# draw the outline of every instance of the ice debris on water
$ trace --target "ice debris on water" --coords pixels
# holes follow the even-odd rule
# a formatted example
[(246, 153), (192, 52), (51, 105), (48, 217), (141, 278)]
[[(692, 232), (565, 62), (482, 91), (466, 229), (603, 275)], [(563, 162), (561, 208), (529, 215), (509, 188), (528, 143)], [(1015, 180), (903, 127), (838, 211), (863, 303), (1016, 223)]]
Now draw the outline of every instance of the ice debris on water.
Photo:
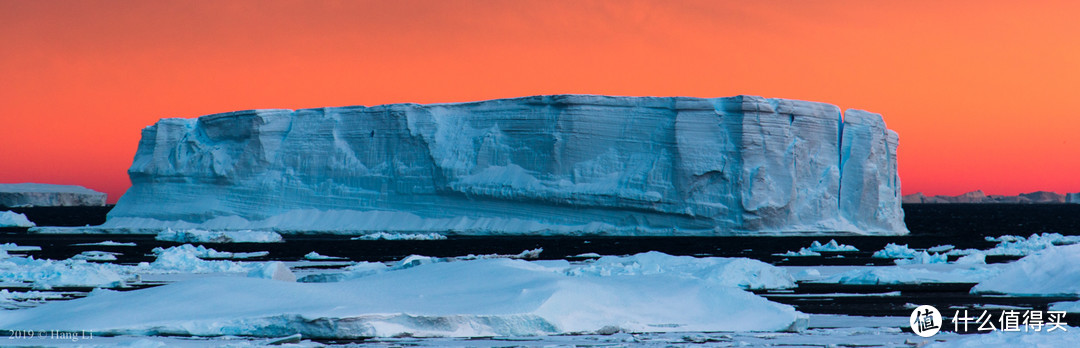
[(304, 259), (309, 260), (317, 261), (330, 260), (346, 260), (346, 258), (342, 257), (331, 256), (323, 255), (317, 252), (313, 251), (304, 255)]
[(87, 262), (94, 259), (106, 259), (116, 256), (111, 253), (99, 252), (89, 252), (64, 260), (36, 259), (32, 256), (28, 257), (8, 254), (5, 249), (0, 249), (0, 283), (26, 284), (34, 288), (47, 289), (55, 287), (122, 287), (138, 281), (141, 274), (194, 273), (233, 273), (271, 276), (282, 273), (277, 270), (261, 272), (269, 267), (280, 267), (267, 262), (240, 262), (224, 260), (204, 260), (204, 258), (226, 258), (264, 256), (266, 252), (244, 253), (219, 252), (213, 249), (187, 244), (168, 248), (155, 248), (153, 252), (156, 257), (154, 262), (144, 262), (137, 265)]
[(790, 251), (780, 254), (773, 254), (777, 256), (821, 256), (821, 252), (853, 252), (860, 251), (856, 247), (844, 244), (840, 244), (833, 239), (831, 239), (828, 243), (822, 244), (818, 241), (813, 241), (809, 247), (803, 247), (797, 252)]

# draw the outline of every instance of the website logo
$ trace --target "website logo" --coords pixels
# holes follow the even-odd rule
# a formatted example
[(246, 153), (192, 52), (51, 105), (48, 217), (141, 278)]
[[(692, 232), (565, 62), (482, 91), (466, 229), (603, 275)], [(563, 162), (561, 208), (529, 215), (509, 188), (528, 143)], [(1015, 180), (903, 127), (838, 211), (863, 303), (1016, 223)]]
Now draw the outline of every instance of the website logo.
[(930, 337), (936, 334), (941, 329), (942, 323), (942, 318), (940, 313), (935, 307), (928, 305), (921, 305), (914, 310), (911, 315), (909, 320), (910, 326), (914, 333), (922, 337)]

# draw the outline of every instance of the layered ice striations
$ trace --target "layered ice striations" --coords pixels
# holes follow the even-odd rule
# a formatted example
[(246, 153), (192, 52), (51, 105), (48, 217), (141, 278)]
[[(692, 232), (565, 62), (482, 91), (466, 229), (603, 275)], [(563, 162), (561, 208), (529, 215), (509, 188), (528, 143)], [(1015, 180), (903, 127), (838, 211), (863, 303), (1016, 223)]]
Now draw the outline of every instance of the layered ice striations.
[(474, 234), (531, 234), (702, 235), (817, 233), (905, 234), (896, 164), (897, 134), (887, 129), (880, 115), (849, 109), (846, 121), (837, 106), (812, 102), (744, 96), (710, 99), (679, 97), (621, 97), (578, 95), (553, 95), (452, 104), (400, 104), (292, 110), (251, 110), (205, 116), (195, 119), (164, 119), (144, 130), (130, 173), (133, 185), (110, 213), (105, 228), (160, 228), (257, 229), (359, 233), (375, 231)]

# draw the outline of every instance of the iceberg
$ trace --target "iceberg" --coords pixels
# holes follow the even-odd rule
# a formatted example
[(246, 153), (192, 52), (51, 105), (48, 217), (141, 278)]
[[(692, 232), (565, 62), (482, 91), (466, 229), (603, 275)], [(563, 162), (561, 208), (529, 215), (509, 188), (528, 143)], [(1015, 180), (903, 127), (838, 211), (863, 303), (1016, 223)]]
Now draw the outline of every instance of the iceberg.
[(585, 95), (552, 95), (449, 104), (399, 104), (291, 110), (250, 110), (203, 116), (196, 119), (168, 118), (144, 129), (129, 175), (133, 184), (109, 214), (103, 229), (135, 231), (142, 229), (274, 230), (287, 232), (370, 233), (447, 233), (452, 235), (529, 234), (684, 235), (749, 235), (807, 233), (906, 234), (896, 164), (897, 133), (887, 129), (881, 115), (814, 102), (744, 96), (708, 99), (683, 97), (620, 97)]
[(106, 206), (106, 194), (80, 186), (70, 185), (60, 185), (33, 183), (21, 183), (17, 184), (0, 184), (0, 207), (53, 206)]

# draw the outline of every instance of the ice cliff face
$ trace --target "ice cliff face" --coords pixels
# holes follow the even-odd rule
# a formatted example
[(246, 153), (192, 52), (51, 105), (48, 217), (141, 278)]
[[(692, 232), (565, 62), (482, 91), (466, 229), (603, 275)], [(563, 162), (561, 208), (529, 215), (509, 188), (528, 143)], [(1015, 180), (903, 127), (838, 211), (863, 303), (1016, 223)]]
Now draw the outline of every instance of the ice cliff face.
[(79, 186), (30, 183), (22, 183), (18, 184), (0, 184), (0, 206), (7, 207), (42, 206), (104, 206), (106, 202), (106, 194)]
[(286, 231), (442, 231), (464, 234), (540, 234), (703, 235), (852, 232), (870, 234), (905, 234), (896, 164), (897, 134), (887, 129), (880, 115), (849, 109), (845, 122), (838, 107), (822, 103), (744, 96), (710, 99), (675, 97), (625, 97), (558, 95), (451, 104), (402, 104), (294, 110), (254, 110), (204, 116), (197, 119), (164, 119), (144, 130), (130, 173), (132, 186), (109, 215), (105, 228), (197, 227), (215, 229), (271, 228)]

